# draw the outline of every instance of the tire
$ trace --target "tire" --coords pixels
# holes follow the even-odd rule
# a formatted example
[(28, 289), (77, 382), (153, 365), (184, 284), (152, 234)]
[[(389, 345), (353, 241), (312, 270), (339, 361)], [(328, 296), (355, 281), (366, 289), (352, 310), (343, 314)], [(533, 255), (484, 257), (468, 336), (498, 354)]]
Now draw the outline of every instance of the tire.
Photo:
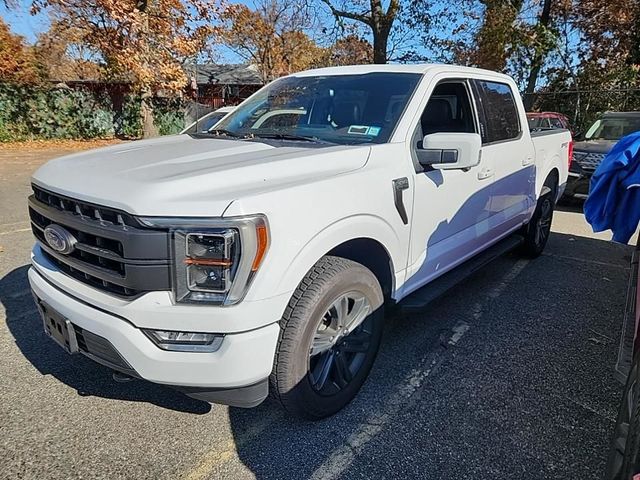
[(623, 394), (610, 447), (606, 470), (606, 480), (630, 480), (640, 472), (639, 452), (640, 445), (640, 355), (636, 355), (632, 368), (627, 380)]
[[(280, 323), (281, 330), (275, 356), (274, 366), (270, 379), (270, 393), (292, 416), (316, 420), (335, 414), (354, 398), (368, 376), (378, 351), (383, 329), (383, 294), (379, 283), (371, 271), (360, 264), (340, 257), (325, 256), (309, 271), (294, 293)], [(340, 323), (345, 324), (341, 331)]]
[(550, 235), (557, 188), (557, 183), (554, 178), (550, 178), (545, 181), (544, 186), (550, 190), (539, 198), (533, 215), (528, 224), (524, 226), (520, 232), (524, 238), (524, 242), (520, 248), (520, 253), (525, 256), (532, 258), (538, 257), (543, 251), (548, 241)]

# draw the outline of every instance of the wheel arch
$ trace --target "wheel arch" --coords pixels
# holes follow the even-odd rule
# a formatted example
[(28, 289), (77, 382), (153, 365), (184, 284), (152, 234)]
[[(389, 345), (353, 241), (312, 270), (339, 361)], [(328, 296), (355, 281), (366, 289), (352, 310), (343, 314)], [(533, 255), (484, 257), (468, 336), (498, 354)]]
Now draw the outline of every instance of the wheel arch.
[(396, 282), (396, 269), (406, 258), (399, 247), (402, 243), (393, 228), (381, 218), (369, 215), (345, 218), (327, 227), (318, 233), (306, 243), (292, 259), (289, 267), (279, 282), (278, 291), (291, 291), (296, 288), (310, 269), (324, 256), (331, 255), (348, 259), (361, 264), (370, 269), (379, 281), (386, 299), (391, 298), (395, 292)]
[(552, 167), (546, 176), (542, 185), (539, 197), (545, 193), (545, 187), (546, 187), (552, 190), (555, 196), (555, 201), (557, 201), (558, 190), (560, 178), (560, 175), (557, 167)]
[(395, 291), (395, 278), (393, 270), (393, 263), (387, 249), (379, 242), (371, 238), (361, 237), (345, 241), (325, 254), (348, 259), (363, 265), (371, 271), (377, 279), (382, 289), (385, 300), (390, 299)]

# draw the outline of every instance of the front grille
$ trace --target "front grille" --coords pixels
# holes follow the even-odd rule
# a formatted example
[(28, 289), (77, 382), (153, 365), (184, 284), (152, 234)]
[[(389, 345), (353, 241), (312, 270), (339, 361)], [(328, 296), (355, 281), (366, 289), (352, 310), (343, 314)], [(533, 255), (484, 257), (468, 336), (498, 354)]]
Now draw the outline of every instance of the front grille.
[(46, 205), (53, 207), (61, 211), (68, 212), (81, 217), (90, 218), (109, 224), (116, 225), (137, 227), (139, 224), (131, 215), (112, 209), (90, 204), (85, 202), (82, 202), (49, 192), (33, 185), (34, 198)]
[(606, 154), (598, 153), (590, 153), (584, 152), (574, 151), (573, 160), (578, 163), (583, 170), (589, 171), (593, 171), (599, 166)]
[(92, 275), (85, 273), (80, 270), (74, 268), (59, 260), (54, 256), (45, 250), (43, 254), (63, 272), (81, 282), (86, 283), (98, 289), (106, 291), (115, 295), (126, 297), (132, 297), (141, 294), (142, 292), (135, 289), (124, 287)]
[[(168, 232), (145, 228), (131, 215), (117, 210), (88, 203), (52, 193), (34, 185), (34, 194), (28, 199), (32, 230), (47, 258), (66, 274), (82, 282), (115, 295), (130, 297), (149, 291), (170, 289), (169, 243)], [(57, 252), (48, 245), (43, 232), (51, 224), (59, 225), (69, 232), (77, 241), (74, 250), (68, 254)]]

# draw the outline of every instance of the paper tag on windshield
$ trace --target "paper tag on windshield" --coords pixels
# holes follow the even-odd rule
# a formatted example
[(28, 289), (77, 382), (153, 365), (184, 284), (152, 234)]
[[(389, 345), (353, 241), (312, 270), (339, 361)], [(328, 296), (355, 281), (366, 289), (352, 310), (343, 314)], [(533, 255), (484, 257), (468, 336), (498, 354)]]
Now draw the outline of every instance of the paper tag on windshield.
[(368, 132), (370, 127), (369, 126), (355, 125), (351, 125), (348, 130), (349, 135), (350, 134), (367, 135)]
[(348, 130), (348, 133), (351, 134), (361, 135), (376, 136), (380, 134), (381, 127), (372, 126), (356, 125), (351, 125)]

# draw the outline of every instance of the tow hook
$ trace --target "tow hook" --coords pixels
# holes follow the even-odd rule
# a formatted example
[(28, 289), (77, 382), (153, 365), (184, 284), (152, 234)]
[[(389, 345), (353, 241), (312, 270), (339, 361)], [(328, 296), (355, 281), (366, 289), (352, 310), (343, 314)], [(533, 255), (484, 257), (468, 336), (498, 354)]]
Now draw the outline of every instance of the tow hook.
[(135, 378), (126, 374), (117, 371), (113, 371), (112, 376), (113, 380), (119, 383), (127, 383), (131, 381), (135, 380)]

